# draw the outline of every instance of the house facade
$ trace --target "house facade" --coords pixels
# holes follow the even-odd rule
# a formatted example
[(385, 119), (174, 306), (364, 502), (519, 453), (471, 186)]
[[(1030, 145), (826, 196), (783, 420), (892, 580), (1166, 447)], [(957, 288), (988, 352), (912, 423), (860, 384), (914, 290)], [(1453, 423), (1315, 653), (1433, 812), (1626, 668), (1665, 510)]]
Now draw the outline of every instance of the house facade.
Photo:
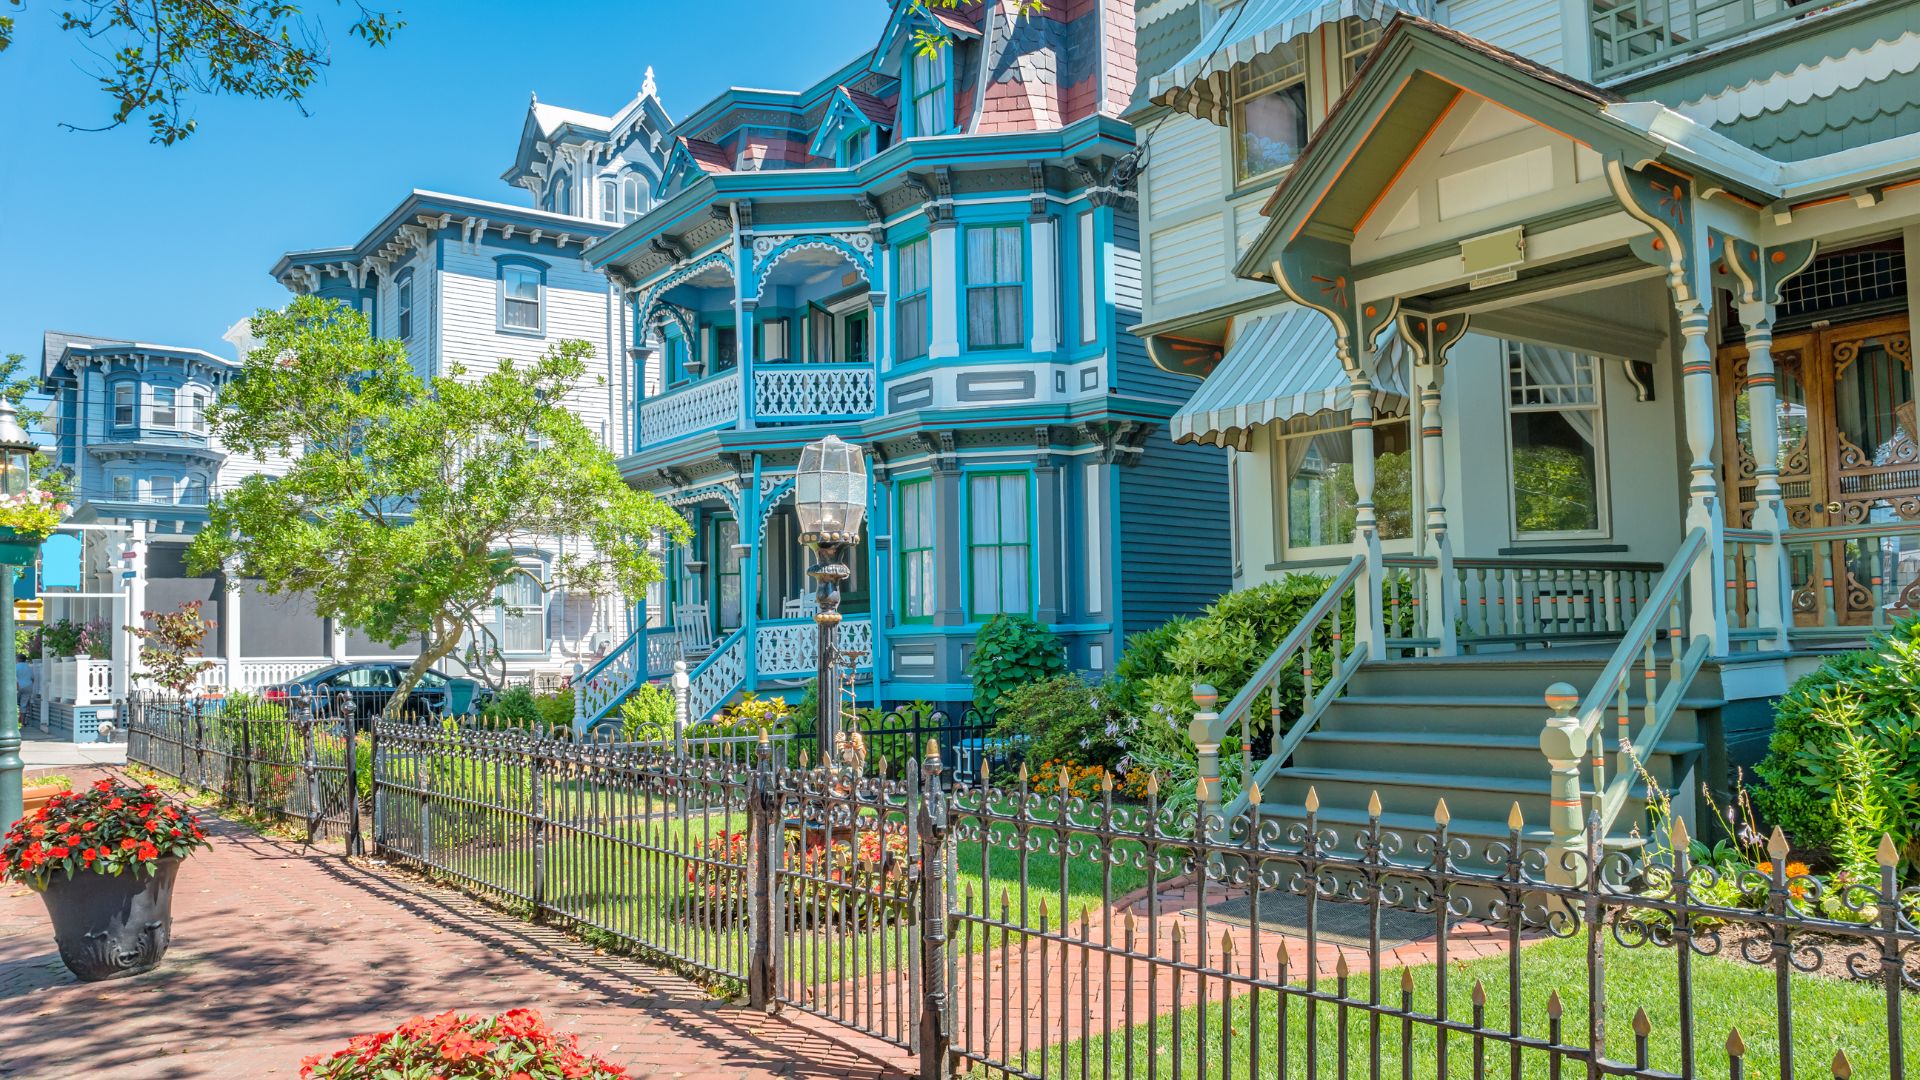
[[(1101, 0), (1022, 17), (1011, 2), (929, 13), (897, 3), (879, 42), (815, 85), (798, 91), (731, 90), (674, 126), (660, 204), (589, 251), (622, 289), (632, 347), (631, 441), (621, 465), (632, 483), (680, 508), (697, 530), (692, 545), (669, 552), (670, 576), (645, 602), (646, 626), (593, 672), (588, 722), (606, 713), (634, 681), (690, 661), (695, 717), (705, 717), (742, 691), (793, 695), (816, 668), (811, 579), (793, 508), (793, 472), (801, 447), (830, 433), (867, 448), (871, 477), (867, 527), (851, 561), (840, 634), (857, 659), (859, 702), (969, 702), (968, 657), (978, 627), (999, 613), (1027, 614), (1063, 636), (1072, 666), (1098, 675), (1111, 667), (1127, 634), (1194, 610), (1226, 588), (1225, 472), (1216, 447), (1174, 445), (1163, 433), (1192, 383), (1154, 367), (1137, 337), (1140, 279), (1131, 128), (1118, 118), (1134, 92), (1132, 6)], [(917, 29), (947, 36), (944, 49), (917, 50)]]
[[(338, 299), (367, 316), (376, 335), (401, 340), (422, 379), (452, 375), (481, 378), (503, 359), (533, 360), (563, 340), (584, 340), (594, 347), (587, 373), (564, 404), (617, 453), (631, 440), (624, 299), (586, 255), (588, 247), (653, 205), (665, 163), (664, 135), (668, 122), (649, 71), (640, 95), (610, 117), (531, 102), (506, 182), (527, 189), (531, 207), (423, 191), (411, 192), (358, 241), (348, 246), (289, 252), (276, 263), (271, 274), (293, 293)], [(625, 597), (572, 595), (546, 587), (551, 569), (577, 539), (527, 536), (515, 548), (522, 573), (501, 590), (493, 634), (508, 679), (553, 683), (594, 662), (633, 632), (632, 608)]]
[[(1154, 139), (1143, 187), (1146, 306), (1140, 330), (1159, 365), (1201, 380), (1173, 436), (1231, 450), (1236, 584), (1307, 569), (1325, 574), (1356, 603), (1355, 651), (1303, 716), (1245, 766), (1279, 814), (1315, 790), (1334, 811), (1356, 816), (1376, 789), (1391, 815), (1429, 816), (1438, 787), (1471, 791), (1453, 811), (1488, 838), (1505, 835), (1509, 803), (1537, 826), (1551, 810), (1539, 741), (1548, 685), (1571, 684), (1560, 761), (1578, 771), (1609, 826), (1623, 835), (1642, 822), (1649, 776), (1687, 817), (1700, 810), (1694, 793), (1764, 750), (1768, 699), (1819, 652), (1911, 612), (1919, 586), (1908, 259), (1920, 237), (1919, 4), (1877, 0), (1810, 9), (1783, 5), (1667, 10), (1506, 0), (1443, 5), (1215, 5), (1161, 0), (1140, 11), (1146, 91), (1130, 116)], [(1422, 748), (1383, 765), (1378, 747)], [(1216, 736), (1245, 714), (1228, 704)]]

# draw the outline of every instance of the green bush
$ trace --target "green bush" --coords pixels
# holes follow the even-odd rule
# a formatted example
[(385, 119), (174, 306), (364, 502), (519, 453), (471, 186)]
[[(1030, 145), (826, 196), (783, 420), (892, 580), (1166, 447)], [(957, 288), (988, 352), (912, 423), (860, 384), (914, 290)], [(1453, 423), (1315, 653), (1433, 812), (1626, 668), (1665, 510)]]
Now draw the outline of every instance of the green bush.
[(1874, 638), (1866, 650), (1835, 656), (1795, 683), (1775, 707), (1775, 726), (1767, 756), (1755, 769), (1762, 783), (1754, 797), (1767, 821), (1781, 828), (1798, 847), (1828, 847), (1841, 867), (1855, 871), (1870, 870), (1881, 831), (1890, 832), (1910, 864), (1920, 857), (1920, 619), (1907, 619)]
[(495, 725), (541, 731), (550, 731), (559, 727), (571, 727), (574, 719), (573, 689), (568, 688), (549, 694), (538, 694), (524, 684), (508, 688), (496, 696), (481, 709), (480, 716)]
[(629, 741), (644, 742), (661, 742), (673, 739), (674, 735), (676, 707), (671, 689), (665, 685), (653, 683), (640, 683), (620, 705), (619, 713), (623, 738)]
[(1027, 616), (1002, 614), (994, 617), (981, 627), (976, 636), (970, 666), (975, 706), (989, 718), (996, 716), (1002, 696), (1015, 688), (1063, 674), (1067, 669), (1064, 643), (1056, 634)]
[(1069, 673), (1014, 687), (1001, 696), (994, 734), (1021, 739), (1028, 766), (1037, 768), (1041, 763), (1070, 761), (1084, 765), (1113, 765), (1127, 750), (1118, 737), (1123, 716), (1099, 689), (1088, 685), (1079, 675)]
[(1177, 617), (1152, 629), (1128, 634), (1107, 684), (1108, 692), (1121, 712), (1138, 716), (1146, 710), (1148, 704), (1142, 700), (1142, 693), (1152, 678), (1176, 673), (1176, 668), (1168, 655), (1194, 620), (1186, 617)]

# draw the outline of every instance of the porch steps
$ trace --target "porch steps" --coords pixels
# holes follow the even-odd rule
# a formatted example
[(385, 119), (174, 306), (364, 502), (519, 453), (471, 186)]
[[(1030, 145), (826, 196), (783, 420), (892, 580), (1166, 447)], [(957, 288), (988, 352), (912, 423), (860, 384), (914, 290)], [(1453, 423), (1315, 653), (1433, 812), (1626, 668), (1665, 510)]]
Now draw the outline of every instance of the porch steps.
[[(1365, 664), (1262, 791), (1261, 813), (1286, 822), (1302, 820), (1307, 792), (1316, 791), (1322, 806), (1318, 818), (1344, 834), (1365, 826), (1369, 796), (1378, 793), (1387, 828), (1422, 833), (1433, 830), (1435, 805), (1444, 797), (1451, 817), (1450, 831), (1480, 852), (1488, 842), (1506, 840), (1510, 808), (1519, 803), (1531, 842), (1545, 839), (1550, 795), (1548, 770), (1538, 740), (1549, 711), (1542, 699), (1547, 686), (1564, 680), (1583, 692), (1596, 682), (1607, 659), (1603, 649), (1533, 651)], [(1699, 809), (1698, 787), (1720, 706), (1718, 672), (1710, 666), (1700, 673), (1658, 746), (1641, 750), (1647, 771), (1691, 821)], [(1644, 781), (1635, 783), (1609, 843), (1627, 843), (1636, 824), (1644, 836), (1647, 790)], [(1609, 780), (1616, 768), (1613, 732), (1606, 732)], [(1643, 703), (1637, 687), (1629, 702), (1637, 710)]]

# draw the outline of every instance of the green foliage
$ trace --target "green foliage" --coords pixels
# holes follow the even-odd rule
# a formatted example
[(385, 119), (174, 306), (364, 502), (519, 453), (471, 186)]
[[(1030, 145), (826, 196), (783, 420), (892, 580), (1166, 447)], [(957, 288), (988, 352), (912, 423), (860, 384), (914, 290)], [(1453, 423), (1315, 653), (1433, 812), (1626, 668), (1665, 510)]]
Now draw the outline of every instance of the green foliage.
[(1841, 867), (1858, 874), (1871, 870), (1881, 832), (1890, 833), (1910, 865), (1920, 856), (1920, 619), (1907, 619), (1874, 638), (1868, 649), (1829, 658), (1820, 668), (1797, 681), (1776, 707), (1774, 732), (1767, 757), (1755, 770), (1764, 784), (1755, 797), (1765, 817), (1801, 847), (1828, 847)]
[(783, 728), (790, 715), (789, 707), (783, 699), (775, 698), (761, 699), (751, 690), (743, 692), (740, 699), (728, 706), (712, 719), (711, 726), (727, 731), (742, 732), (767, 732)]
[(16, 627), (15, 634), (15, 657), (24, 656), (29, 659), (41, 659), (41, 651), (40, 634), (38, 628)]
[(1117, 738), (1121, 715), (1114, 704), (1076, 674), (1068, 673), (1013, 687), (1000, 699), (994, 734), (1019, 740), (1030, 768), (1037, 768), (1044, 763), (1070, 761), (1084, 765), (1111, 765), (1121, 758), (1125, 749)]
[(1142, 700), (1142, 693), (1154, 678), (1178, 673), (1169, 655), (1193, 620), (1185, 617), (1176, 617), (1153, 629), (1127, 634), (1121, 654), (1116, 662), (1106, 689), (1120, 711), (1130, 715), (1138, 715), (1146, 711), (1147, 703)]
[[(62, 123), (66, 129), (95, 131), (116, 128), (140, 114), (148, 126), (152, 143), (172, 144), (193, 134), (198, 123), (186, 114), (193, 95), (206, 94), (289, 102), (305, 113), (304, 98), (331, 62), (327, 47), (327, 20), (305, 14), (299, 4), (281, 0), (215, 4), (206, 0), (153, 0), (138, 4), (115, 0), (76, 0), (61, 7), (59, 29), (76, 34), (95, 63), (88, 71), (114, 104), (109, 122), (90, 129)], [(386, 45), (405, 23), (358, 4), (344, 31), (374, 47)], [(12, 16), (0, 16), (0, 53), (12, 45), (17, 29)]]
[(498, 694), (481, 709), (480, 716), (495, 725), (547, 732), (560, 728), (571, 728), (574, 718), (574, 701), (572, 688), (566, 688), (554, 693), (537, 693), (525, 685), (516, 685)]
[(1067, 670), (1064, 644), (1056, 634), (1026, 615), (996, 615), (982, 626), (976, 635), (970, 667), (975, 704), (989, 719), (996, 715), (1003, 695), (1014, 688), (1062, 674)]
[(676, 706), (671, 689), (663, 685), (643, 682), (622, 702), (619, 711), (622, 734), (626, 740), (640, 742), (665, 742), (673, 739), (674, 735)]
[[(952, 35), (945, 25), (930, 17), (934, 9), (954, 10), (968, 5), (968, 0), (912, 0), (909, 10), (929, 17), (919, 21), (932, 24), (931, 28), (914, 29), (912, 38), (915, 51), (924, 56), (935, 56), (952, 45)], [(1038, 14), (1046, 10), (1045, 0), (1017, 0), (1014, 13), (1015, 18), (1023, 18)], [(0, 48), (5, 44), (0, 38)]]
[(421, 635), (427, 643), (386, 710), (398, 717), (419, 675), (464, 644), (471, 669), (502, 666), (494, 625), (496, 596), (520, 570), (512, 550), (529, 535), (572, 539), (540, 585), (549, 591), (635, 596), (660, 577), (659, 565), (644, 546), (656, 535), (683, 543), (691, 533), (679, 514), (625, 484), (610, 453), (569, 406), (593, 352), (584, 341), (563, 341), (529, 364), (502, 359), (494, 370), (474, 378), (459, 367), (423, 383), (397, 341), (372, 339), (365, 316), (333, 301), (302, 296), (282, 311), (261, 310), (251, 324), (262, 345), (246, 358), (240, 377), (220, 389), (212, 411), (212, 432), (235, 454), (264, 455), (299, 446), (301, 453), (281, 477), (251, 476), (209, 505), (209, 520), (188, 551), (196, 574), (234, 566), (274, 594), (305, 592), (319, 611), (395, 648)]
[(60, 658), (85, 656), (94, 659), (105, 659), (110, 656), (111, 641), (105, 624), (97, 621), (76, 623), (68, 619), (63, 619), (43, 626), (39, 632), (39, 655)]
[(1593, 529), (1598, 520), (1595, 502), (1595, 487), (1590, 465), (1582, 455), (1563, 447), (1548, 445), (1516, 447), (1513, 456), (1513, 482), (1517, 529), (1522, 532), (1569, 532)]

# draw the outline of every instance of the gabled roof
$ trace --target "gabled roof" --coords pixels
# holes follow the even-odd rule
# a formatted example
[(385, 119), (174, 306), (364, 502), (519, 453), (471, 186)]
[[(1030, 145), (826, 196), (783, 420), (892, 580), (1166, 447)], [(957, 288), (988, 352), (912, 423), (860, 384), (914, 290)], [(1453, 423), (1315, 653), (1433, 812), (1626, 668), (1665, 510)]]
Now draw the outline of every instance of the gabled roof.
[(977, 0), (963, 0), (960, 10), (948, 10), (929, 4), (925, 5), (895, 0), (892, 12), (870, 57), (870, 70), (881, 71), (898, 57), (895, 51), (911, 49), (913, 45), (912, 33), (917, 22), (924, 25), (930, 20), (934, 25), (928, 28), (965, 38), (979, 38), (983, 35), (978, 23), (986, 7)]
[(815, 157), (832, 157), (832, 150), (828, 143), (836, 133), (856, 131), (871, 127), (892, 129), (895, 117), (893, 104), (866, 92), (842, 84), (836, 91), (817, 127), (808, 153)]
[(540, 102), (536, 95), (531, 99), (516, 146), (514, 162), (502, 175), (502, 179), (515, 184), (531, 169), (536, 143), (565, 141), (571, 138), (589, 141), (605, 141), (615, 138), (638, 120), (651, 119), (656, 130), (666, 131), (672, 122), (659, 102), (650, 67), (641, 88), (634, 97), (610, 116)]
[(497, 227), (510, 224), (524, 230), (538, 229), (552, 242), (562, 237), (583, 242), (601, 237), (613, 231), (612, 224), (534, 208), (415, 189), (354, 245), (289, 251), (276, 262), (270, 272), (276, 280), (284, 281), (287, 271), (296, 266), (356, 262), (380, 251), (407, 226), (419, 224), (421, 217), (444, 215), (456, 220), (481, 219)]

